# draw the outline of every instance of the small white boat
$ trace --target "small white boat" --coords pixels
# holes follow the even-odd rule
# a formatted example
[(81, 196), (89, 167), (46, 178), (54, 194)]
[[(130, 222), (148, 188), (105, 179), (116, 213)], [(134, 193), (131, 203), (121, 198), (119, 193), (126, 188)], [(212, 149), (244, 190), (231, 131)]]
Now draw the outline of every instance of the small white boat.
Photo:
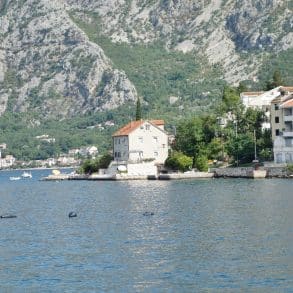
[(32, 178), (32, 176), (31, 172), (24, 171), (21, 176), (23, 178)]
[(8, 180), (12, 181), (16, 181), (21, 179), (21, 177), (12, 176), (8, 178), (10, 179)]

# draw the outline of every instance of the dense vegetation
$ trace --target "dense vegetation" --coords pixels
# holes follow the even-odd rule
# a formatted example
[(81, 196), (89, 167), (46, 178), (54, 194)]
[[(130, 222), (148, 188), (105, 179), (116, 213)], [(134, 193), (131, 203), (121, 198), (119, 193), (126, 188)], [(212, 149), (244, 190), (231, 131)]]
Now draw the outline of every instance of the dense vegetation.
[[(221, 102), (218, 106), (215, 112), (207, 115), (200, 115), (190, 119), (183, 120), (177, 127), (176, 143), (174, 144), (175, 153), (167, 160), (173, 162), (176, 157), (177, 169), (182, 170), (180, 155), (178, 159), (178, 151), (187, 156), (193, 160), (193, 166), (202, 171), (207, 170), (207, 166), (208, 160), (218, 160), (237, 164), (244, 163), (251, 163), (254, 159), (267, 160), (271, 159), (272, 155), (272, 147), (271, 134), (269, 130), (262, 130), (262, 124), (265, 120), (264, 113), (260, 111), (251, 109), (245, 110), (239, 98), (239, 89), (229, 87), (225, 87)], [(226, 119), (225, 125), (220, 122), (224, 119)], [(174, 163), (171, 167), (174, 169)], [(255, 144), (256, 146), (256, 155), (255, 152)]]
[(85, 160), (79, 170), (78, 169), (79, 173), (87, 174), (91, 174), (99, 171), (99, 169), (106, 169), (109, 165), (113, 158), (110, 154), (107, 153), (93, 160), (89, 159)]

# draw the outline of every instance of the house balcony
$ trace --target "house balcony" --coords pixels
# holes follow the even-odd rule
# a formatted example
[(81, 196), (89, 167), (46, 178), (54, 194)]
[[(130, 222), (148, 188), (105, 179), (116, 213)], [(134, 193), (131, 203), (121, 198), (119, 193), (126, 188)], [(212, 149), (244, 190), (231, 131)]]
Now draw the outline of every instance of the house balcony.
[(284, 122), (292, 122), (293, 120), (293, 115), (288, 115), (284, 116)]

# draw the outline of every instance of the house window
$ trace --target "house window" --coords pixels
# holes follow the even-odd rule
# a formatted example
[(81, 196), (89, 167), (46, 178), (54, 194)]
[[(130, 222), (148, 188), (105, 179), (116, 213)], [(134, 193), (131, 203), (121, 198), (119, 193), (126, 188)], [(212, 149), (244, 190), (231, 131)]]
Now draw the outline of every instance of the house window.
[(165, 148), (167, 146), (164, 144), (162, 144), (162, 147)]
[(278, 136), (280, 135), (280, 133), (279, 129), (276, 129), (275, 131), (275, 135)]
[(154, 152), (154, 156), (157, 157), (158, 157), (158, 152)]
[(153, 139), (154, 143), (158, 143), (158, 137), (155, 137), (154, 135)]
[(146, 124), (145, 128), (147, 129), (145, 130), (150, 130), (150, 125), (148, 124)]
[(279, 123), (279, 117), (277, 115), (275, 118), (275, 123)]
[(292, 145), (293, 140), (291, 139), (285, 139), (285, 146), (287, 147), (291, 147), (293, 144)]
[(119, 158), (121, 157), (121, 153), (119, 151), (117, 154), (118, 159)]
[(115, 152), (114, 156), (116, 159), (117, 155), (117, 152)]
[(138, 138), (140, 143), (143, 143), (143, 137), (140, 137)]
[(274, 104), (275, 108), (275, 110), (279, 110), (279, 108), (278, 104)]
[(118, 140), (118, 144), (120, 144), (120, 137)]

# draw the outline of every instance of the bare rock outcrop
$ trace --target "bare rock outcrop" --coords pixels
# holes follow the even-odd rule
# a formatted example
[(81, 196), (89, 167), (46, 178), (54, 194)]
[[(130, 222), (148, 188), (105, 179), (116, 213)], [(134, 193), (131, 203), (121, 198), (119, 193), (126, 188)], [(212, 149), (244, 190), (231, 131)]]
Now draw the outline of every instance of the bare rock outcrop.
[[(66, 117), (89, 111), (97, 111), (116, 108), (127, 101), (134, 101), (137, 95), (134, 87), (123, 72), (114, 69), (112, 64), (99, 46), (89, 41), (87, 36), (70, 18), (68, 14), (68, 4), (59, 0), (29, 0), (20, 5), (17, 1), (8, 1), (2, 7), (1, 30), (0, 67), (0, 113), (4, 112), (7, 106), (7, 100), (13, 99), (12, 111), (26, 111), (30, 109), (38, 110), (48, 117)], [(103, 77), (106, 71), (108, 75), (107, 86), (104, 85)]]

